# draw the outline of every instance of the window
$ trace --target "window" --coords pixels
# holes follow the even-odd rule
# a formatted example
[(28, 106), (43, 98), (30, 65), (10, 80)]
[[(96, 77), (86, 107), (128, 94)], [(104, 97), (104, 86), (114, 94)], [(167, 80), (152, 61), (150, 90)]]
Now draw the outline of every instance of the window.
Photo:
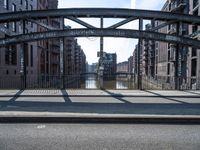
[(28, 29), (25, 29), (25, 33), (28, 33)]
[(170, 72), (170, 64), (168, 62), (167, 69), (167, 73), (169, 76)]
[(22, 5), (23, 4), (23, 0), (20, 0), (20, 4)]
[(9, 46), (6, 46), (5, 49), (5, 64), (7, 65), (11, 64), (9, 62), (9, 55), (10, 51), (9, 53), (10, 49), (9, 51)]
[(197, 70), (197, 60), (196, 59), (192, 59), (191, 68), (192, 68), (191, 71), (191, 76), (196, 76)]
[(30, 59), (31, 67), (33, 67), (33, 45), (31, 45), (30, 48)]
[(11, 45), (13, 46), (7, 46), (5, 50), (5, 64), (8, 65), (16, 65), (17, 63), (17, 50), (16, 45)]
[(17, 65), (17, 50), (16, 45), (12, 45), (11, 48), (11, 64), (13, 65)]
[[(33, 6), (31, 4), (30, 6), (30, 10), (32, 11), (33, 10)], [(33, 27), (33, 23), (31, 21), (31, 27)]]
[(25, 60), (24, 60), (26, 65), (29, 66), (29, 58), (28, 45), (29, 44), (25, 43), (24, 48), (24, 50)]
[(168, 50), (168, 61), (170, 61), (170, 50)]
[(4, 0), (4, 8), (8, 10), (9, 9), (9, 5), (8, 0)]
[(30, 10), (33, 10), (33, 6), (31, 4), (30, 6)]
[(197, 49), (196, 48), (192, 48), (192, 57), (198, 56), (197, 55)]
[(16, 10), (16, 5), (14, 4), (12, 4), (12, 11), (15, 12)]
[(29, 1), (25, 0), (25, 9), (28, 9), (28, 2)]
[(193, 25), (192, 27), (192, 31), (193, 33), (197, 31), (198, 30), (198, 26), (197, 25)]
[(16, 32), (16, 22), (12, 22), (12, 31), (15, 32)]
[(18, 27), (19, 27), (19, 33), (22, 33), (22, 27), (21, 22)]

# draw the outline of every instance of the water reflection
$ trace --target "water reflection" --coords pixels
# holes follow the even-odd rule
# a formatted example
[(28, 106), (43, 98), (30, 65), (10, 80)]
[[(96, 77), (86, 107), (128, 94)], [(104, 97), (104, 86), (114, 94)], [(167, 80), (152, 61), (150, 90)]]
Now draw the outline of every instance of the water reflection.
[[(115, 79), (110, 80), (106, 80), (105, 78), (103, 85), (103, 88), (108, 89), (133, 89), (134, 87), (134, 83), (132, 79), (129, 79), (128, 77), (126, 78), (117, 78), (114, 80)], [(99, 88), (99, 84), (98, 79), (96, 76), (87, 76), (85, 79), (85, 83), (84, 87), (87, 89), (97, 89)]]
[(88, 76), (87, 78), (86, 76), (85, 83), (85, 88), (88, 89), (97, 89), (98, 87), (98, 81), (96, 77), (97, 76)]

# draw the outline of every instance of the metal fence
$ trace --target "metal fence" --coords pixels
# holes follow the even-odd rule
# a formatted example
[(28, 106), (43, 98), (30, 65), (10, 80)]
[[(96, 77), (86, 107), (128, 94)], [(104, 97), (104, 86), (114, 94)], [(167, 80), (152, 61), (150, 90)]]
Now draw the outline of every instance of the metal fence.
[[(200, 78), (192, 77), (178, 77), (178, 78), (170, 76), (159, 76), (152, 78), (154, 77), (147, 77), (143, 76), (142, 79), (142, 89), (147, 89), (164, 90), (176, 90), (174, 89), (181, 90), (200, 90)], [(176, 87), (177, 85), (177, 89)]]
[[(104, 76), (103, 79), (103, 83), (100, 88), (100, 81), (97, 75), (89, 75), (86, 74), (82, 75), (76, 75), (54, 76), (49, 76), (44, 75), (36, 76), (27, 76), (26, 79), (22, 76), (0, 76), (0, 89), (25, 89), (23, 88), (32, 89), (58, 89), (62, 88), (69, 89), (101, 89), (99, 88), (106, 89), (120, 89), (122, 90), (127, 89), (134, 90), (132, 89), (137, 89), (138, 86), (137, 81), (137, 76), (131, 75), (126, 75)], [(183, 90), (200, 90), (200, 78), (185, 78), (181, 77), (177, 78), (165, 76), (149, 77), (143, 76), (142, 79), (142, 89), (147, 90), (173, 90), (175, 89), (175, 85), (176, 81), (178, 84), (178, 88), (176, 89)]]

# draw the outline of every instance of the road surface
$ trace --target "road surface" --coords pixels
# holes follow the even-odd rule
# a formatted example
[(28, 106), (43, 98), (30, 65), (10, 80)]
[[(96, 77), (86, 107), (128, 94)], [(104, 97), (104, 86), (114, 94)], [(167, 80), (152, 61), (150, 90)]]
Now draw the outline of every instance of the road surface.
[(165, 125), (123, 124), (0, 124), (0, 150), (5, 150), (65, 150), (122, 150), (165, 150), (199, 150), (200, 146), (200, 125)]

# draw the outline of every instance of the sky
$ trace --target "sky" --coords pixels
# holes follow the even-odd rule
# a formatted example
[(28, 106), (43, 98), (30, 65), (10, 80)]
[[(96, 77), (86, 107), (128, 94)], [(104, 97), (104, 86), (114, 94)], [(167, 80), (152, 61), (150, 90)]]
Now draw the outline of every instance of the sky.
[[(167, 0), (59, 0), (59, 8), (88, 8), (92, 7), (105, 8), (124, 8), (139, 9), (156, 10), (160, 10), (166, 1)], [(104, 51), (110, 53), (117, 53), (117, 62), (121, 62), (129, 60), (128, 59), (132, 54), (134, 50), (137, 43), (137, 39), (115, 38), (104, 38)], [(87, 37), (88, 38), (77, 38), (79, 43), (84, 51), (86, 55), (88, 63), (90, 64), (94, 63), (98, 61), (97, 54), (100, 48), (100, 39), (95, 37), (91, 38)], [(120, 21), (122, 21), (118, 19), (105, 19), (104, 23), (104, 27), (107, 27)], [(130, 23), (119, 28), (121, 28), (138, 29), (138, 25), (137, 21), (134, 21)], [(81, 19), (97, 27), (99, 27), (100, 23), (99, 19)], [(65, 25), (69, 25), (73, 28), (83, 28), (82, 26), (69, 20), (65, 20)]]

